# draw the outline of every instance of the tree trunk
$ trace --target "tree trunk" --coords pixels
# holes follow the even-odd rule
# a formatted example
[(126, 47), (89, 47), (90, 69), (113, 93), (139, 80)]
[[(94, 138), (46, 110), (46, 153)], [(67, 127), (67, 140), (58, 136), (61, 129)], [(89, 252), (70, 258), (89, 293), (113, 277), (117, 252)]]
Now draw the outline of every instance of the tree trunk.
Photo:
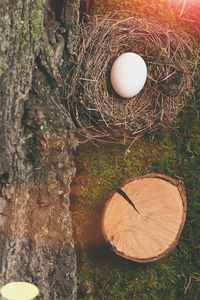
[(73, 243), (69, 196), (70, 183), (75, 173), (73, 153), (77, 145), (77, 141), (74, 135), (74, 128), (72, 123), (60, 96), (71, 64), (70, 59), (77, 33), (79, 13), (79, 0), (48, 1), (40, 0), (20, 0), (16, 1), (6, 0), (1, 2), (1, 29), (0, 34), (1, 56), (0, 73), (1, 81), (0, 118), (0, 286), (13, 281), (25, 281), (35, 284), (40, 290), (40, 294), (36, 299), (75, 299), (77, 290), (76, 273), (76, 257)]

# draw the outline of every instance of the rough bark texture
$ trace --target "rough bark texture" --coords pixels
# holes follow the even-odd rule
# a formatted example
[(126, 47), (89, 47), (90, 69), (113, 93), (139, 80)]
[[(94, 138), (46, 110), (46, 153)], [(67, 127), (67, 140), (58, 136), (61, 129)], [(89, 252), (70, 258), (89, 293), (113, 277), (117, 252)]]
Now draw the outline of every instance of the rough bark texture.
[(11, 1), (1, 1), (1, 27), (0, 31), (1, 59), (0, 67), (1, 85), (0, 114), (0, 274), (0, 286), (12, 281), (26, 281), (34, 283), (40, 290), (40, 294), (36, 299), (75, 299), (77, 290), (76, 275), (76, 257), (73, 242), (71, 220), (69, 209), (69, 191), (71, 180), (75, 173), (73, 154), (77, 144), (72, 123), (60, 99), (60, 95), (66, 75), (66, 68), (70, 66), (70, 55), (73, 51), (73, 44), (76, 38), (77, 30), (79, 0), (53, 1), (36, 0)]

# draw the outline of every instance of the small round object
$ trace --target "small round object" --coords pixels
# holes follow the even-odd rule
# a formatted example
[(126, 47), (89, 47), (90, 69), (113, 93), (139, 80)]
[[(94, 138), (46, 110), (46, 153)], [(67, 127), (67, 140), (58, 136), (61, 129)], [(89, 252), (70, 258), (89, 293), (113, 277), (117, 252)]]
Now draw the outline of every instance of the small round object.
[(141, 56), (135, 53), (129, 52), (128, 52), (119, 56), (114, 62), (112, 67), (110, 76), (112, 85), (117, 94), (121, 96), (121, 97), (128, 98), (133, 97), (139, 93), (142, 89), (143, 88), (147, 78), (147, 67), (145, 62)]
[(1, 295), (6, 299), (11, 300), (30, 300), (35, 298), (39, 293), (39, 289), (33, 284), (26, 282), (12, 282), (3, 286), (0, 291)]

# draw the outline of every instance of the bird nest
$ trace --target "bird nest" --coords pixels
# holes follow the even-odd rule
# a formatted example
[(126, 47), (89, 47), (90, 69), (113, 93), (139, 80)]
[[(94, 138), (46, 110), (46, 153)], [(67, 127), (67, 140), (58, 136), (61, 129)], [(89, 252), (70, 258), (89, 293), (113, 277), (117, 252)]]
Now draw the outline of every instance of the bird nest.
[[(80, 33), (79, 38), (74, 55), (74, 66), (69, 87), (67, 101), (68, 108), (78, 132), (87, 139), (95, 139), (108, 141), (116, 143), (126, 143), (127, 141), (134, 140), (146, 132), (153, 132), (162, 124), (170, 123), (175, 120), (176, 116), (185, 105), (190, 94), (193, 90), (192, 83), (194, 74), (196, 70), (195, 48), (192, 40), (187, 36), (182, 37), (174, 32), (159, 25), (140, 18), (137, 19), (133, 17), (123, 20), (117, 20), (112, 18), (102, 17), (101, 18), (89, 19), (89, 23), (82, 23), (80, 27)], [(133, 52), (138, 54), (143, 58), (146, 63), (148, 72), (146, 84), (140, 93), (133, 97), (128, 99), (123, 98), (116, 94), (111, 84), (110, 77), (111, 66), (118, 56), (126, 52)]]

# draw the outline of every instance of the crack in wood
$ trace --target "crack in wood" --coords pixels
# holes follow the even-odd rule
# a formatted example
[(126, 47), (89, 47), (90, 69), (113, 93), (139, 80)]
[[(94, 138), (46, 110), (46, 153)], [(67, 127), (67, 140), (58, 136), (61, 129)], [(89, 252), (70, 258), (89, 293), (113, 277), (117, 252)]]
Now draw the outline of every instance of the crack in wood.
[(116, 192), (122, 196), (136, 211), (139, 215), (140, 215), (139, 211), (138, 211), (133, 203), (127, 195), (122, 189), (118, 188), (117, 187)]

